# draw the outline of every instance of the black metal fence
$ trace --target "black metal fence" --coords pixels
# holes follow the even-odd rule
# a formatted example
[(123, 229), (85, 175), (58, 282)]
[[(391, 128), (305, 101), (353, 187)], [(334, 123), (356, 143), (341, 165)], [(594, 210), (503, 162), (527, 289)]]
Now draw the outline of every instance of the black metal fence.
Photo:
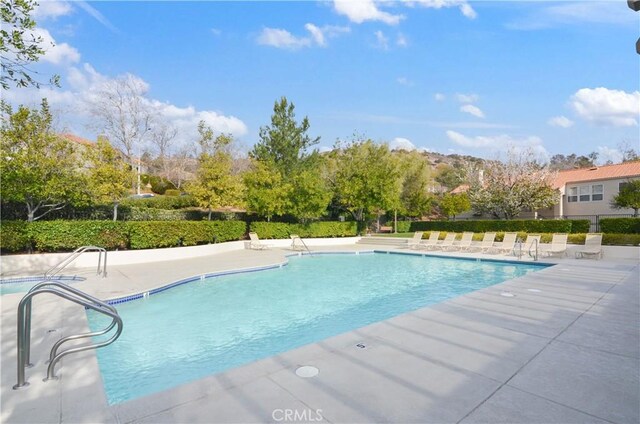
[(634, 217), (634, 214), (598, 214), (596, 215), (566, 215), (562, 217), (565, 219), (585, 219), (590, 221), (590, 232), (600, 232), (600, 220), (603, 218), (613, 218)]

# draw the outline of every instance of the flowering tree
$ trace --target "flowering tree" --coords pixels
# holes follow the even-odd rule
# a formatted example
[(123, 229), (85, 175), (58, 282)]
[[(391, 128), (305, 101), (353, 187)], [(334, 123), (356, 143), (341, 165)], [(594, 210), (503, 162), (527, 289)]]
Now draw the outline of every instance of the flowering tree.
[(554, 174), (547, 165), (541, 165), (535, 159), (532, 151), (518, 152), (510, 149), (506, 162), (497, 161), (493, 163), (483, 171), (470, 176), (470, 187), (468, 194), (473, 210), (478, 213), (488, 214), (497, 218), (512, 219), (518, 216), (522, 212), (548, 208), (559, 202), (560, 196), (559, 191), (552, 186)]

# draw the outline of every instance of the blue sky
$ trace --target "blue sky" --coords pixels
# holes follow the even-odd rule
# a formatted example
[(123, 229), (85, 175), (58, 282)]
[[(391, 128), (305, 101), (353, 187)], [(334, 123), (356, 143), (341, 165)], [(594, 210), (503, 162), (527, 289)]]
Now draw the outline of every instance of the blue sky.
[(6, 96), (14, 103), (35, 103), (38, 97), (47, 96), (59, 114), (59, 126), (93, 140), (97, 131), (86, 114), (88, 93), (107, 80), (129, 73), (148, 88), (147, 96), (165, 122), (172, 124), (180, 131), (175, 144), (183, 145), (195, 141), (195, 125), (202, 118), (219, 131), (231, 132), (248, 148), (258, 139), (259, 126), (268, 124), (274, 101), (284, 95), (295, 104), (298, 117), (309, 116), (312, 136), (321, 136), (321, 146), (328, 149), (337, 138), (348, 139), (355, 132), (396, 147), (427, 149), (444, 153), (461, 153), (493, 158), (509, 146), (530, 147), (542, 155), (600, 152), (603, 159), (619, 160), (618, 143), (625, 142), (637, 148), (639, 143), (640, 97), (639, 85), (640, 63), (633, 44), (640, 34), (640, 13), (632, 12), (623, 1), (595, 2), (466, 2), (462, 0), (428, 0), (409, 2), (374, 2), (370, 0), (270, 2), (43, 2), (35, 15), (42, 35), (56, 43), (35, 70), (62, 75), (61, 89), (11, 90)]

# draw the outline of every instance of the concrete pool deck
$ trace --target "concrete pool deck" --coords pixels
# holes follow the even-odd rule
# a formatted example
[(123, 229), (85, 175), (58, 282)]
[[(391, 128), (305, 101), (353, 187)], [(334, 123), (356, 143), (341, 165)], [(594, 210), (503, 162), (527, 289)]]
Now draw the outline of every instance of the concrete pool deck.
[[(602, 260), (544, 259), (559, 265), (380, 322), (159, 393), (111, 406), (107, 404), (94, 350), (67, 357), (57, 367), (58, 382), (41, 382), (46, 373), (44, 361), (52, 343), (63, 335), (89, 330), (83, 308), (43, 296), (34, 300), (32, 356), (35, 367), (26, 370), (30, 387), (15, 392), (16, 344), (16, 306), (23, 294), (4, 295), (1, 299), (1, 419), (2, 423), (155, 422), (472, 422), (577, 423), (589, 422), (640, 423), (640, 289), (638, 260), (606, 258)], [(196, 258), (135, 265), (111, 265), (106, 280), (86, 273), (87, 279), (75, 286), (103, 299), (124, 296), (204, 273), (282, 263), (290, 250), (276, 248), (264, 251), (239, 250)], [(312, 250), (339, 251), (401, 250), (386, 246), (354, 245), (316, 247)], [(319, 368), (318, 376), (306, 379), (297, 376), (294, 371), (303, 364)], [(497, 255), (452, 254), (448, 255), (488, 258), (505, 258)], [(500, 295), (509, 291), (514, 297)]]

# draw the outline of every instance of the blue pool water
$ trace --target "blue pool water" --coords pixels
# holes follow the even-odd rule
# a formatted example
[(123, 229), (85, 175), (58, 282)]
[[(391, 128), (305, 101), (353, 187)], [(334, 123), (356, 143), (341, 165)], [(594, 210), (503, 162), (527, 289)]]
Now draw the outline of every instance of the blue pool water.
[[(119, 340), (107, 347), (97, 351), (100, 366), (109, 402), (113, 404), (169, 388), (404, 313), (541, 269), (541, 265), (530, 265), (376, 253), (363, 255), (329, 255), (291, 258), (288, 266), (278, 269), (216, 277), (186, 284), (143, 299), (116, 305), (124, 323), (124, 330)], [(88, 311), (89, 322), (92, 330), (104, 326), (105, 319), (94, 312)]]
[[(26, 292), (37, 283), (42, 282), (45, 277), (20, 277), (16, 278), (0, 279), (0, 295)], [(74, 276), (57, 276), (53, 281), (61, 281), (68, 284), (72, 284), (77, 281), (81, 281), (85, 278)]]

